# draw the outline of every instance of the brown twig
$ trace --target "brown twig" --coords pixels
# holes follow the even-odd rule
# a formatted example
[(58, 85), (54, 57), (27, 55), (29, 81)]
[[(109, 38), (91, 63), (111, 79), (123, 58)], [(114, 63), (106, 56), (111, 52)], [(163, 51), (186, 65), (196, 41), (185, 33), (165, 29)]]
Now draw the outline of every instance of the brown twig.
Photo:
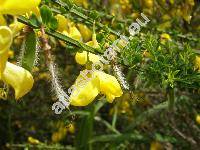
[(191, 137), (188, 137), (175, 127), (174, 125), (170, 124), (169, 124), (172, 129), (180, 136), (184, 139), (191, 143), (191, 144), (195, 144), (196, 146), (197, 142)]
[(44, 47), (42, 47), (44, 51), (46, 62), (47, 66), (51, 61), (53, 61), (51, 53), (51, 47), (48, 42), (48, 39), (46, 37), (45, 30), (43, 26), (42, 26), (40, 30), (41, 30), (41, 36), (42, 46)]

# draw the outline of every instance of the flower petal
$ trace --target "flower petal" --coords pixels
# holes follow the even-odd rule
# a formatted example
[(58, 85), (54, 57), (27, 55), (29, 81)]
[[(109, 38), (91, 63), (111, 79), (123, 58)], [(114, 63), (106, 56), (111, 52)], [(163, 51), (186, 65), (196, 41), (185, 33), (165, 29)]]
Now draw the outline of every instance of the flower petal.
[(106, 99), (110, 102), (112, 102), (115, 96), (116, 97), (120, 97), (123, 93), (120, 85), (115, 77), (111, 75), (105, 73), (101, 71), (97, 71), (93, 73), (99, 78), (100, 84), (100, 91), (107, 96), (108, 99)]
[[(87, 60), (87, 53), (88, 52), (84, 51), (81, 53), (77, 52), (75, 56), (75, 59), (77, 63), (82, 65), (86, 64)], [(96, 34), (94, 33), (92, 37), (92, 41), (85, 43), (88, 45), (95, 48), (99, 48), (100, 47), (97, 40), (96, 39)], [(93, 63), (97, 63), (100, 62), (100, 59), (98, 55), (93, 54), (89, 52), (89, 60), (93, 62)]]
[(29, 12), (35, 10), (36, 7), (40, 4), (41, 0), (19, 0), (21, 1), (15, 0), (1, 0), (0, 3), (0, 13), (3, 14), (17, 15), (21, 15)]
[(92, 31), (85, 25), (81, 24), (77, 24), (79, 30), (82, 36), (84, 42), (88, 42), (92, 37)]
[(71, 26), (69, 29), (69, 37), (70, 37), (76, 40), (81, 41), (82, 41), (82, 37), (80, 32), (79, 31), (75, 26)]
[(8, 57), (8, 53), (11, 43), (12, 45), (13, 34), (12, 36), (12, 31), (6, 26), (0, 26), (0, 79), (1, 79), (3, 71), (4, 71), (5, 67)]
[(58, 21), (58, 29), (56, 29), (60, 32), (63, 32), (65, 29), (67, 32), (68, 28), (68, 24), (70, 23), (70, 20), (66, 18), (65, 17), (65, 16), (58, 14), (57, 16), (56, 14), (56, 18)]
[(33, 85), (34, 81), (32, 76), (30, 72), (21, 67), (15, 65), (11, 63), (7, 62), (6, 65), (6, 67), (4, 71), (2, 76), (2, 80), (6, 83), (10, 85), (14, 88), (15, 92), (15, 98), (18, 99), (25, 95), (26, 94), (30, 91)]
[(199, 70), (200, 72), (200, 56), (196, 56), (195, 63), (195, 68)]
[[(77, 52), (75, 56), (75, 59), (77, 63), (82, 65), (86, 64), (87, 60), (87, 52), (85, 51), (81, 52), (82, 53), (78, 52)], [(100, 60), (99, 56), (89, 52), (88, 56), (89, 54), (89, 61), (93, 62), (94, 63), (100, 62)]]
[[(78, 106), (85, 106), (92, 102), (99, 93), (99, 79), (97, 77), (93, 77), (89, 78), (90, 80), (85, 79), (81, 73), (76, 80), (75, 84), (74, 85), (75, 87), (70, 97), (70, 99), (71, 105)], [(84, 73), (85, 73), (86, 70), (85, 70), (81, 72)]]

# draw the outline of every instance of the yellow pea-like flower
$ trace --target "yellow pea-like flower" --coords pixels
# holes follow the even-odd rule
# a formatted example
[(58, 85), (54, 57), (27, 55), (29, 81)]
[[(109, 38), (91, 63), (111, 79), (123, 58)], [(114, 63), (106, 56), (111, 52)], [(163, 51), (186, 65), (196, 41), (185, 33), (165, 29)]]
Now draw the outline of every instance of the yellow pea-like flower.
[(14, 88), (15, 92), (15, 99), (18, 99), (22, 97), (30, 91), (33, 85), (34, 81), (32, 76), (29, 71), (28, 71), (21, 67), (15, 65), (11, 63), (7, 62), (6, 65), (5, 69), (2, 76), (2, 80), (6, 83), (10, 85)]
[(108, 102), (112, 103), (115, 97), (120, 97), (123, 93), (120, 85), (115, 77), (111, 75), (105, 73), (101, 71), (97, 71), (93, 73), (99, 78), (100, 84), (100, 89), (101, 93), (105, 94), (107, 98)]
[(196, 56), (195, 63), (195, 68), (197, 68), (200, 72), (200, 56)]
[(17, 15), (22, 15), (31, 11), (34, 11), (39, 4), (40, 4), (41, 0), (19, 0), (21, 1), (17, 0), (1, 0), (0, 3), (0, 14), (4, 14)]
[(169, 34), (165, 33), (164, 33), (162, 34), (161, 35), (161, 39), (171, 40), (171, 38)]
[(2, 74), (5, 68), (8, 57), (8, 53), (10, 46), (11, 46), (13, 37), (12, 32), (8, 27), (4, 26), (0, 26), (0, 79), (2, 76)]
[(99, 61), (99, 56), (89, 52), (89, 53), (85, 51), (81, 52), (82, 53), (78, 52), (77, 52), (75, 56), (75, 59), (77, 63), (81, 65), (85, 65), (87, 61), (87, 54), (89, 58), (89, 62), (90, 61), (94, 63), (100, 62)]
[[(86, 64), (88, 57), (89, 55), (89, 61), (92, 61), (94, 63), (100, 62), (100, 60), (99, 56), (89, 52), (89, 53), (88, 55), (86, 51), (82, 51), (84, 52), (77, 52), (75, 56), (75, 59), (77, 63), (82, 65)], [(99, 48), (100, 47), (97, 40), (96, 39), (96, 34), (93, 34), (92, 41), (86, 43), (86, 45), (88, 45), (95, 48)]]
[(123, 93), (121, 88), (120, 85), (115, 77), (107, 74), (101, 71), (96, 71), (91, 73), (86, 77), (90, 77), (89, 80), (84, 78), (83, 74), (86, 74), (84, 73), (88, 70), (84, 70), (78, 77), (74, 85), (75, 87), (69, 99), (71, 103), (71, 105), (78, 106), (85, 106), (92, 102), (99, 93), (106, 95), (107, 101), (111, 103), (112, 103), (115, 97), (120, 97)]
[[(78, 41), (82, 41), (82, 38), (80, 33), (76, 27), (74, 25), (73, 27), (69, 27), (69, 32), (66, 30), (62, 31), (62, 34), (70, 37)], [(63, 47), (67, 46), (66, 45), (65, 42), (61, 41), (60, 42)]]
[(161, 43), (164, 44), (168, 41), (171, 41), (171, 36), (170, 35), (166, 33), (162, 33), (160, 37), (161, 39)]
[(200, 115), (197, 115), (196, 117), (196, 121), (200, 126)]
[(59, 14), (55, 16), (57, 17), (56, 18), (58, 21), (58, 29), (56, 29), (60, 32), (67, 31), (68, 29), (68, 24), (70, 23), (70, 19), (69, 21), (65, 16)]
[[(81, 73), (76, 80), (74, 85), (75, 87), (71, 95), (69, 100), (70, 100), (71, 105), (78, 106), (85, 106), (92, 102), (99, 93), (100, 91), (99, 83), (99, 79), (96, 77), (90, 77), (90, 80), (85, 79)], [(82, 71), (84, 72), (87, 70)]]
[(63, 34), (68, 36), (76, 40), (81, 41), (82, 39), (81, 33), (79, 31), (75, 26), (73, 22), (72, 22), (64, 16), (59, 14), (57, 15), (56, 16), (56, 17), (58, 21), (58, 29), (57, 29), (58, 31), (63, 33)]
[(70, 26), (69, 29), (69, 37), (70, 37), (76, 40), (81, 41), (82, 41), (82, 37), (81, 34), (78, 29), (74, 26)]
[(82, 36), (84, 42), (89, 42), (87, 41), (91, 40), (92, 36), (92, 31), (85, 25), (81, 24), (77, 24), (77, 26)]
[(29, 92), (33, 85), (34, 80), (33, 79), (32, 75), (26, 70), (21, 67), (15, 65), (11, 63), (7, 62), (10, 46), (11, 46), (13, 37), (12, 32), (7, 26), (1, 26), (0, 29), (0, 80), (1, 80), (10, 85), (14, 88), (15, 92), (15, 98), (18, 99), (25, 95), (25, 94)]

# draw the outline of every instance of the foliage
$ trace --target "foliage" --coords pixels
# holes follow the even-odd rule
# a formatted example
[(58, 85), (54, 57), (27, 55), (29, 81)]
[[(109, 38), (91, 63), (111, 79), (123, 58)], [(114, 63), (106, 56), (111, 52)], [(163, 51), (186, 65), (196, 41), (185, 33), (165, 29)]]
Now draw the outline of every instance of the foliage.
[[(0, 81), (0, 118), (1, 122), (0, 129), (0, 148), (5, 149), (83, 149), (149, 149), (153, 150), (166, 149), (198, 149), (200, 138), (199, 118), (200, 110), (200, 68), (198, 60), (200, 52), (199, 48), (200, 34), (200, 2), (196, 0), (177, 1), (141, 0), (42, 0), (39, 6), (40, 10), (40, 17), (35, 13), (17, 16), (17, 21), (25, 25), (15, 37), (11, 49), (15, 56), (8, 58), (10, 62), (21, 61), (21, 66), (31, 72), (35, 82), (32, 90), (18, 102), (14, 100), (12, 88)], [(91, 61), (87, 61), (86, 66), (79, 66), (74, 58), (77, 52), (87, 51), (87, 60), (90, 54), (102, 55), (111, 44), (121, 35), (130, 36), (128, 30), (129, 25), (137, 19), (141, 18), (140, 13), (146, 14), (150, 21), (146, 26), (142, 27), (140, 32), (131, 39), (127, 46), (122, 48), (117, 54), (116, 60), (104, 66), (104, 71), (116, 77), (118, 73), (113, 68), (119, 65), (121, 69), (120, 74), (125, 76), (125, 80), (130, 86), (130, 90), (123, 90), (123, 96), (115, 98), (114, 103), (107, 103), (107, 97), (101, 93), (88, 106), (80, 107), (71, 106), (59, 115), (54, 114), (50, 107), (59, 99), (58, 95), (70, 88), (81, 70), (91, 68)], [(91, 32), (95, 33), (98, 47), (85, 43), (93, 41), (91, 34), (87, 33), (89, 41), (79, 40), (77, 33), (69, 31), (73, 26), (84, 36), (79, 24), (86, 25)], [(58, 14), (70, 20), (65, 27), (67, 32), (58, 31), (59, 23)], [(52, 71), (58, 76), (54, 84), (58, 84), (59, 88), (58, 94), (51, 91)], [(15, 19), (9, 15), (3, 15), (8, 25)], [(54, 62), (52, 70), (48, 68)], [(87, 91), (86, 95), (93, 91)]]

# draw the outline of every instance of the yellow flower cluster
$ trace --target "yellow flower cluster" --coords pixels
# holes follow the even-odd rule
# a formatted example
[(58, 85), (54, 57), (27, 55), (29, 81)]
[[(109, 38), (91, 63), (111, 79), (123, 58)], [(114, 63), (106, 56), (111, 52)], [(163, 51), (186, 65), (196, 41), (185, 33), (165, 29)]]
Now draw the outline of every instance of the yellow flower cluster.
[[(111, 103), (115, 98), (116, 97), (120, 97), (123, 93), (121, 88), (120, 85), (115, 77), (105, 73), (103, 71), (93, 70), (84, 70), (78, 77), (74, 84), (75, 88), (75, 91), (71, 94), (70, 99), (72, 105), (77, 106), (85, 106), (92, 102), (99, 93), (106, 95), (106, 97), (107, 101)], [(81, 53), (77, 52), (75, 58), (77, 62), (78, 63), (82, 65), (86, 64), (87, 61), (91, 61), (92, 63), (97, 64), (100, 62), (100, 58), (97, 55), (84, 51)], [(96, 39), (96, 35), (94, 33), (93, 37), (93, 41), (88, 42), (87, 44), (96, 48), (99, 47), (98, 43)], [(83, 80), (83, 86), (79, 83)], [(87, 78), (89, 75), (89, 80), (84, 78)], [(92, 72), (88, 74), (87, 75), (88, 72)], [(87, 92), (90, 91), (90, 93)], [(84, 74), (85, 76), (82, 75)]]
[[(77, 63), (81, 65), (85, 65), (88, 61), (91, 61), (93, 63), (98, 63), (100, 60), (99, 56), (98, 56), (94, 54), (89, 52), (84, 51), (82, 52), (77, 52), (75, 56), (75, 59)], [(99, 48), (100, 47), (96, 39), (96, 34), (93, 34), (92, 39), (93, 40), (88, 42), (85, 44), (95, 48)]]
[(21, 67), (11, 63), (6, 60), (8, 60), (10, 47), (13, 41), (13, 38), (22, 27), (24, 25), (18, 24), (17, 28), (11, 28), (14, 26), (10, 24), (10, 28), (4, 25), (6, 25), (7, 24), (5, 20), (2, 15), (3, 14), (18, 15), (22, 15), (30, 12), (35, 10), (39, 4), (41, 0), (23, 0), (19, 1), (15, 0), (2, 0), (4, 1), (0, 1), (0, 51), (0, 80), (1, 80), (5, 83), (10, 85), (14, 88), (15, 92), (15, 98), (18, 99), (20, 98), (30, 91), (33, 85), (34, 81), (32, 76), (30, 72)]
[(21, 67), (15, 65), (7, 61), (8, 57), (9, 50), (10, 46), (12, 43), (12, 39), (13, 37), (12, 32), (9, 28), (5, 26), (1, 26), (0, 29), (0, 80), (1, 80), (10, 85), (14, 88), (15, 92), (15, 98), (18, 99), (25, 95), (28, 91), (29, 92), (33, 85), (33, 78), (31, 74), (26, 70)]
[[(71, 90), (71, 95), (69, 98), (71, 105), (78, 106), (85, 106), (92, 102), (99, 93), (106, 95), (108, 102), (112, 102), (113, 101), (115, 97), (120, 97), (123, 93), (119, 84), (116, 78), (113, 76), (107, 74), (102, 71), (94, 70), (96, 71), (90, 70), (83, 70), (80, 74), (76, 80), (74, 85), (70, 88), (74, 90)], [(59, 14), (56, 17), (58, 21), (58, 31), (76, 40), (81, 41), (83, 40), (88, 45), (95, 48), (100, 48), (100, 47), (96, 38), (96, 33), (92, 34), (91, 30), (86, 26), (82, 24), (77, 24), (77, 26), (72, 22), (70, 20)], [(82, 65), (84, 65), (89, 61), (93, 63), (97, 63), (101, 62), (99, 56), (95, 55), (95, 54), (84, 51), (82, 52), (77, 52), (75, 56), (75, 58), (76, 62)], [(90, 41), (88, 40), (93, 39)], [(90, 93), (87, 92), (90, 91)]]
[[(114, 99), (116, 97), (120, 97), (123, 93), (121, 89), (120, 85), (115, 77), (105, 73), (102, 71), (96, 71), (87, 74), (88, 70), (83, 70), (85, 71), (82, 71), (76, 80), (74, 85), (74, 89), (69, 99), (70, 99), (72, 105), (77, 106), (85, 106), (92, 102), (98, 94), (102, 93), (102, 94), (106, 95), (107, 101), (111, 103)], [(87, 75), (88, 79), (85, 78)], [(86, 74), (86, 76), (82, 75), (85, 74)]]
[(56, 14), (56, 18), (58, 21), (58, 28), (57, 30), (65, 35), (66, 35), (76, 40), (80, 41), (84, 40), (82, 41), (87, 42), (90, 40), (91, 40), (92, 36), (92, 32), (86, 25), (80, 24), (78, 23), (77, 25), (69, 19), (62, 15), (58, 14), (57, 16)]

